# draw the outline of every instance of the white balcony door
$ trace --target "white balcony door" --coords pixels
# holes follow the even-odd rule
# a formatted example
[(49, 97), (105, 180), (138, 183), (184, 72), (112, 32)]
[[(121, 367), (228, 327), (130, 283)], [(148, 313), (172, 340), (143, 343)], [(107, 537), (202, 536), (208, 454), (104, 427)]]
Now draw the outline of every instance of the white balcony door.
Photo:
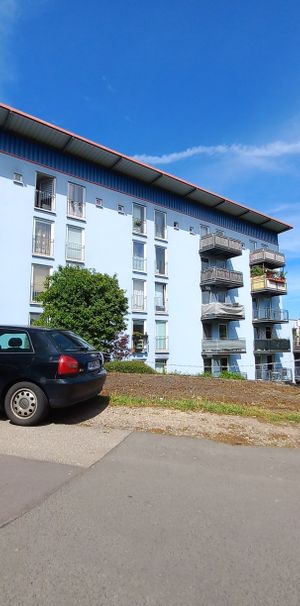
[(133, 281), (133, 309), (138, 310), (144, 310), (144, 296), (145, 284), (143, 280), (139, 280), (135, 279)]
[(68, 203), (69, 207), (68, 210), (68, 214), (80, 218), (84, 217), (84, 187), (82, 186), (71, 183), (69, 183), (68, 188)]
[(167, 348), (167, 322), (163, 321), (156, 321), (156, 350), (166, 350)]
[(165, 284), (157, 283), (155, 283), (155, 306), (156, 310), (161, 311), (165, 310)]
[(133, 269), (137, 271), (145, 271), (144, 245), (142, 242), (138, 242), (136, 241), (134, 242), (133, 243)]
[(83, 259), (82, 233), (82, 230), (68, 226), (67, 235), (66, 258), (77, 261), (82, 261)]

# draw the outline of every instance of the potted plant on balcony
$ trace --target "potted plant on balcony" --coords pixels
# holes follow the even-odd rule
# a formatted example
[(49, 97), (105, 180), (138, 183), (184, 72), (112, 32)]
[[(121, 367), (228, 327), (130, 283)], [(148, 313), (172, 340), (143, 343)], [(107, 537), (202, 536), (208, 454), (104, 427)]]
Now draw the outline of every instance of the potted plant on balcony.
[(132, 336), (133, 349), (133, 353), (140, 353), (144, 351), (147, 343), (148, 341), (148, 336), (145, 332), (145, 334), (138, 332), (134, 332)]
[(133, 227), (136, 229), (140, 228), (141, 226), (142, 228), (142, 223), (143, 223), (141, 219), (135, 218), (133, 220)]

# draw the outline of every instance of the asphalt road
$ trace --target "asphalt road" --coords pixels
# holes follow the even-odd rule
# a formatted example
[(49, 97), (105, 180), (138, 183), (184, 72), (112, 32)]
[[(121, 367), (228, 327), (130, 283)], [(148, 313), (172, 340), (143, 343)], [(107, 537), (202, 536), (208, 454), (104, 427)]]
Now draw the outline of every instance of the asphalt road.
[[(6, 423), (0, 423), (0, 512), (4, 525), (0, 531), (0, 606), (147, 606), (225, 606), (300, 606), (300, 488), (299, 475), (300, 451), (289, 449), (237, 447), (195, 439), (138, 433), (102, 436), (99, 428), (87, 433), (88, 427), (60, 426), (58, 433), (53, 425), (34, 429), (34, 434)], [(85, 441), (90, 455), (85, 457)], [(15, 457), (21, 447), (22, 458)]]

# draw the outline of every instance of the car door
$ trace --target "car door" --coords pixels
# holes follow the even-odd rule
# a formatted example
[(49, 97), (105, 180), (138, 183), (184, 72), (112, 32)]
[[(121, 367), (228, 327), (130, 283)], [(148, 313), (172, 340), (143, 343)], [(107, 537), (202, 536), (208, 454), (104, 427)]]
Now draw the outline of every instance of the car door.
[(0, 395), (2, 395), (7, 386), (22, 380), (25, 378), (30, 379), (31, 368), (34, 356), (34, 352), (30, 337), (28, 333), (25, 329), (17, 329), (4, 327), (0, 328)]

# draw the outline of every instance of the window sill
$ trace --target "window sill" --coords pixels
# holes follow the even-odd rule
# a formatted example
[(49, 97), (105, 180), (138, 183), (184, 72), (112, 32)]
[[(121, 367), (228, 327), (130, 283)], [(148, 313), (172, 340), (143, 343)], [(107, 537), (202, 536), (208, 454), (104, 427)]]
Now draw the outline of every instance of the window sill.
[(34, 209), (36, 212), (40, 212), (44, 214), (44, 213), (49, 214), (55, 216), (56, 216), (56, 209), (52, 210), (45, 209), (35, 206), (34, 205)]
[(75, 220), (76, 221), (80, 221), (82, 223), (86, 223), (86, 217), (80, 217), (73, 215), (71, 215), (67, 213), (67, 219)]
[(66, 257), (66, 262), (74, 263), (79, 264), (85, 264), (85, 260), (80, 260), (72, 258)]
[(32, 252), (32, 256), (35, 257), (39, 258), (48, 259), (52, 261), (54, 261), (54, 256), (52, 255), (47, 255), (42, 253)]

